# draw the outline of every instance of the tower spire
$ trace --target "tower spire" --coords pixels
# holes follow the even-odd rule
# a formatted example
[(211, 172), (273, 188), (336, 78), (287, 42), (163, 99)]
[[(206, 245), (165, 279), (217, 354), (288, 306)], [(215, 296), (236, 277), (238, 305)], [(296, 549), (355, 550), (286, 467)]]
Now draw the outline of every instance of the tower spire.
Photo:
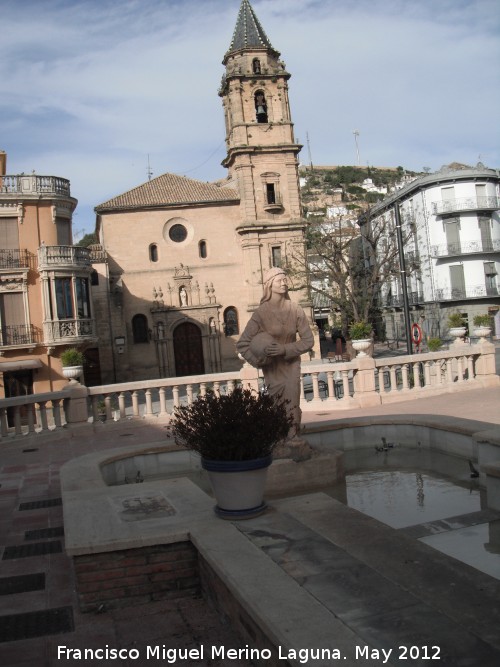
[(275, 50), (265, 32), (248, 0), (242, 0), (233, 36), (228, 50), (226, 56), (236, 51), (252, 48), (257, 49), (261, 48), (270, 50), (279, 56), (279, 53)]

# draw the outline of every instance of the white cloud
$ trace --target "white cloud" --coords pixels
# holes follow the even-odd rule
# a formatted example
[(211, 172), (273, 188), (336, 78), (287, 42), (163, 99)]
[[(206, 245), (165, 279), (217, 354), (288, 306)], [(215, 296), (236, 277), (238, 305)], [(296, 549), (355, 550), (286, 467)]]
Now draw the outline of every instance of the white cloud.
[[(43, 0), (26, 0), (2, 9), (2, 40), (0, 44), (0, 103), (3, 121), (0, 147), (8, 152), (8, 173), (33, 170), (70, 178), (74, 196), (79, 199), (78, 218), (88, 230), (93, 226), (93, 206), (146, 180), (148, 153), (155, 176), (169, 170), (207, 181), (223, 176), (224, 128), (221, 103), (217, 91), (223, 71), (221, 60), (231, 40), (240, 0)], [(308, 133), (313, 161), (317, 164), (352, 164), (357, 162), (353, 130), (359, 130), (361, 164), (435, 168), (454, 160), (475, 164), (479, 155), (488, 166), (500, 165), (496, 112), (499, 105), (498, 40), (498, 13), (495, 0), (307, 0), (253, 0), (253, 6), (273, 45), (280, 50), (291, 74), (290, 95), (296, 134), (304, 144)], [(301, 159), (309, 161), (306, 148)]]

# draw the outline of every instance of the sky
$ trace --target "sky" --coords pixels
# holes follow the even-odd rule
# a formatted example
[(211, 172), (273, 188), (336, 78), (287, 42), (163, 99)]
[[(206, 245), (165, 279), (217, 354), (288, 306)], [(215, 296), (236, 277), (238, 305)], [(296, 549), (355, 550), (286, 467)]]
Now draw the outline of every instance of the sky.
[[(219, 86), (224, 70), (222, 59), (230, 44), (241, 0), (24, 0), (18, 3), (0, 0), (0, 150), (7, 151), (7, 174), (36, 172), (70, 179), (72, 196), (80, 201), (73, 217), (74, 240), (95, 229), (95, 206), (167, 171), (209, 182), (224, 177), (225, 133)], [(499, 169), (500, 49), (500, 6), (497, 0), (252, 0), (252, 5), (273, 46), (280, 52), (290, 74), (290, 102), (296, 137), (304, 146), (300, 155), (301, 163), (318, 165), (402, 166), (410, 171), (435, 170), (453, 161), (474, 165), (478, 162)]]

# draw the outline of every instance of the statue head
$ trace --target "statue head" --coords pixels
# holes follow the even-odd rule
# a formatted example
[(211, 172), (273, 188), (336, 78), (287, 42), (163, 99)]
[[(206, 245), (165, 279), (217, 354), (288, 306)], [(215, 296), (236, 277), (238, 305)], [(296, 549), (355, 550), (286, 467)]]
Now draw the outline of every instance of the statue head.
[[(272, 291), (272, 285), (274, 281), (278, 276), (282, 276), (286, 277), (286, 272), (281, 268), (277, 267), (273, 267), (265, 272), (263, 279), (263, 295), (261, 299), (260, 304), (271, 299)], [(290, 299), (287, 291), (284, 297)]]

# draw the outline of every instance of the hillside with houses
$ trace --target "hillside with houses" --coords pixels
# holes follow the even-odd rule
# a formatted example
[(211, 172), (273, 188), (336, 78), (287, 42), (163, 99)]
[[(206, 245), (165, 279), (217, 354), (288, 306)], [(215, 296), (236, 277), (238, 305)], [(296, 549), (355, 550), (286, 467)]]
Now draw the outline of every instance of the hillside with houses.
[(406, 170), (402, 166), (394, 167), (326, 166), (302, 165), (299, 170), (302, 201), (304, 206), (305, 215), (309, 217), (314, 216), (332, 218), (341, 216), (350, 219), (354, 219), (364, 210), (383, 199), (387, 194), (403, 187), (419, 176), (419, 173)]

